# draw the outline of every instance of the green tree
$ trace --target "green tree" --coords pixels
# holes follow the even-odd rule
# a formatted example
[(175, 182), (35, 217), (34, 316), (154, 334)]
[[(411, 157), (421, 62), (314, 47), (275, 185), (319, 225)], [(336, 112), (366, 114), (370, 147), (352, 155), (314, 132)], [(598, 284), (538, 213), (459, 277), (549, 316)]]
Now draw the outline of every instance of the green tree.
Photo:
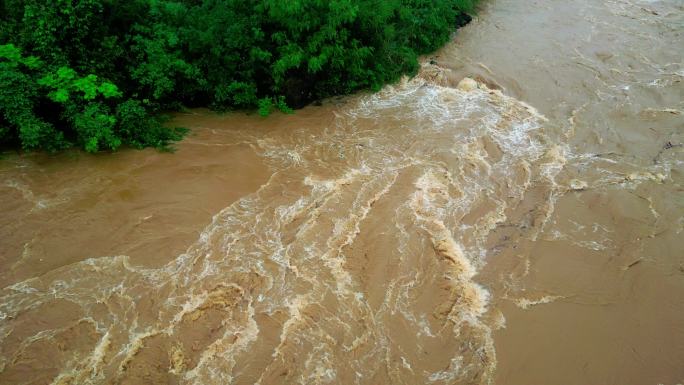
[(57, 150), (75, 144), (89, 151), (112, 150), (124, 145), (139, 148), (149, 146), (163, 147), (182, 136), (182, 131), (165, 128), (158, 117), (161, 111), (183, 107), (206, 106), (216, 109), (257, 109), (260, 114), (267, 115), (274, 109), (289, 112), (314, 100), (367, 88), (374, 90), (418, 69), (418, 55), (432, 51), (446, 42), (454, 29), (468, 20), (475, 0), (79, 0), (0, 0), (0, 143), (18, 145), (25, 149)]

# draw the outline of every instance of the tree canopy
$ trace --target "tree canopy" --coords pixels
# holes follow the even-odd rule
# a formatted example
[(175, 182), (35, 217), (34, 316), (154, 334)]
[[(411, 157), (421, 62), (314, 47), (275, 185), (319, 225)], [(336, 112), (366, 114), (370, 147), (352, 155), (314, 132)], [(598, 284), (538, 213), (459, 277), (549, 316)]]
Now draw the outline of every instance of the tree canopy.
[(148, 146), (163, 147), (182, 136), (182, 130), (165, 128), (158, 112), (183, 107), (207, 106), (216, 109), (256, 109), (264, 116), (274, 109), (289, 111), (313, 100), (363, 89), (377, 90), (384, 84), (416, 71), (418, 55), (432, 51), (446, 42), (454, 29), (468, 21), (474, 0), (79, 0), (0, 0), (0, 144), (52, 151), (75, 145), (91, 152), (116, 149), (123, 145), (141, 148)]

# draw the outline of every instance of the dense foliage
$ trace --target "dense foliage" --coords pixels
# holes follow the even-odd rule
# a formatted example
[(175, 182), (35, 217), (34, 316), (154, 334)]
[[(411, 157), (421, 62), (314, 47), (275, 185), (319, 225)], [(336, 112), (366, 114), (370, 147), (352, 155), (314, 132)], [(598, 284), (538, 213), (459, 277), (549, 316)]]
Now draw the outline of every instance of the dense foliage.
[(275, 108), (289, 112), (289, 106), (300, 107), (312, 100), (365, 88), (375, 89), (417, 69), (417, 56), (435, 49), (446, 42), (451, 32), (466, 21), (474, 0), (74, 0), (0, 0), (0, 143), (20, 146), (25, 149), (57, 150), (75, 144), (91, 152), (127, 145), (138, 147), (152, 146), (163, 147), (170, 141), (179, 139), (181, 132), (163, 127), (157, 115), (159, 111), (187, 106), (208, 106), (216, 109), (255, 108), (264, 116)]

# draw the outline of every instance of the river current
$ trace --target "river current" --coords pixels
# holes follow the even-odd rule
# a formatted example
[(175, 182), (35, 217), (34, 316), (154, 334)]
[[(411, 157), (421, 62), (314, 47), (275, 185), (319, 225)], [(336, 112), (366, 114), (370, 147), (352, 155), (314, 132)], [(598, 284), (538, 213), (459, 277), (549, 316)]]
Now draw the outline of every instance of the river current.
[(371, 94), (334, 98), (287, 115), (219, 114), (199, 109), (175, 114), (173, 124), (192, 129), (175, 153), (126, 150), (111, 154), (4, 154), (0, 162), (0, 384), (529, 384), (682, 384), (684, 378), (684, 4), (678, 0), (535, 0), (484, 0), (477, 17), (438, 52), (424, 58), (419, 74)]

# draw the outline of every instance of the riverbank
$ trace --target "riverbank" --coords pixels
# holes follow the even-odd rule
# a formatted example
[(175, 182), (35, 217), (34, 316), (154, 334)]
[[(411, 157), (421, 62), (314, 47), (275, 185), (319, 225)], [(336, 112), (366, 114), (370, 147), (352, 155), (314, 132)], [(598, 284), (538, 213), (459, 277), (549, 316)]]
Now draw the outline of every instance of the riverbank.
[(376, 90), (418, 70), (418, 56), (435, 50), (447, 42), (452, 32), (469, 21), (476, 0), (437, 0), (426, 2), (388, 2), (372, 3), (358, 0), (281, 2), (268, 0), (255, 2), (142, 0), (130, 2), (95, 1), (51, 7), (42, 0), (23, 2), (2, 2), (0, 9), (0, 146), (55, 152), (74, 146), (89, 152), (112, 151), (123, 147), (168, 149), (169, 144), (181, 139), (185, 130), (165, 128), (160, 111), (196, 107), (207, 107), (218, 111), (254, 109), (264, 117), (275, 109), (288, 113), (313, 101), (366, 89)]

